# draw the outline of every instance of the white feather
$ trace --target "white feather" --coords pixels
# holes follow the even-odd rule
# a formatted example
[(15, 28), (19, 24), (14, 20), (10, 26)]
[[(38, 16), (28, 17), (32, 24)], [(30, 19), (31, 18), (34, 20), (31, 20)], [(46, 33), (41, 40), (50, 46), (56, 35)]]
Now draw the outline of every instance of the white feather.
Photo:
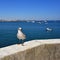
[(23, 33), (20, 28), (18, 30), (17, 37), (20, 41), (21, 38), (22, 40), (26, 39), (26, 37)]

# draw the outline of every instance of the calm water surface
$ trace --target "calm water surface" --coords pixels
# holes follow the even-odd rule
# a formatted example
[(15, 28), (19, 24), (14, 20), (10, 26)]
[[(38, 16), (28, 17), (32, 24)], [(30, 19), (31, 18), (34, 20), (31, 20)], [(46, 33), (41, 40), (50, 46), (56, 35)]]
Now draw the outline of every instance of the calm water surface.
[[(11, 45), (18, 43), (18, 40), (16, 36), (18, 27), (22, 27), (23, 30), (21, 30), (25, 33), (23, 34), (26, 34), (26, 40), (24, 41), (29, 41), (35, 39), (53, 39), (60, 38), (60, 21), (48, 21), (47, 23), (43, 22), (42, 21), (40, 25), (38, 22), (38, 21), (34, 23), (30, 22), (0, 22), (0, 48), (3, 47)], [(47, 32), (46, 29), (48, 27), (54, 30), (50, 31), (52, 32)]]

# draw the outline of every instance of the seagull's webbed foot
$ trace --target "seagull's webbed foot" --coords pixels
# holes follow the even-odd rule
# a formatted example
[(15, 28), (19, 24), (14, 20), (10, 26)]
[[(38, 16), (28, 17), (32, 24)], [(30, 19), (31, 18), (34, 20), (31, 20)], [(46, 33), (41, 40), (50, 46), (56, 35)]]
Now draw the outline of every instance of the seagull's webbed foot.
[(23, 42), (22, 45), (23, 46), (24, 46)]

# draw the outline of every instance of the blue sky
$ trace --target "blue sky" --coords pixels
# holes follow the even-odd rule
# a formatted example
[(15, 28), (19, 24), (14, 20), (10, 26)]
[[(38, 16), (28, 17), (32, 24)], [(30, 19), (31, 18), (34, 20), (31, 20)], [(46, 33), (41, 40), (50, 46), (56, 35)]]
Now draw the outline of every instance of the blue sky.
[(60, 0), (0, 0), (0, 19), (22, 19), (23, 20), (24, 19), (29, 20), (27, 19), (31, 19), (42, 20), (40, 19), (45, 20), (45, 19), (52, 20), (60, 20)]

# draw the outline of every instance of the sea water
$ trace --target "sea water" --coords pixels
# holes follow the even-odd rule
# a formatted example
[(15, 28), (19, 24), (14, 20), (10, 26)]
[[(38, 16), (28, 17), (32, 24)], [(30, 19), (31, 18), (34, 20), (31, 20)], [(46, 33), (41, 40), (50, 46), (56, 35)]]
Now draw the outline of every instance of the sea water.
[[(19, 43), (18, 42), (17, 35), (17, 31), (19, 27), (21, 27), (23, 32), (26, 36), (25, 42), (26, 41), (27, 41), (39, 39), (59, 39), (60, 37), (60, 21), (46, 21), (48, 22), (41, 21), (39, 24), (39, 21), (35, 21), (37, 22), (0, 22), (0, 48), (3, 47), (15, 44)], [(51, 31), (46, 31), (46, 28), (50, 28), (53, 30)]]

